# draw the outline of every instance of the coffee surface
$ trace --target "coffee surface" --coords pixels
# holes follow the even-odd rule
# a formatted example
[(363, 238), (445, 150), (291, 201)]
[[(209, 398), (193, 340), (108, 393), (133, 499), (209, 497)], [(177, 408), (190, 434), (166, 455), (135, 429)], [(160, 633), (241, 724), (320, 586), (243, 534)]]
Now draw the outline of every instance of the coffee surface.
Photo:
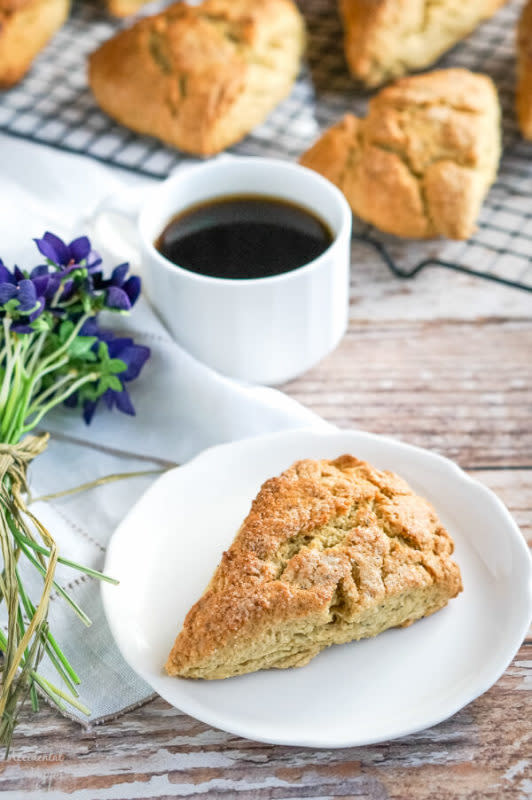
[(189, 271), (212, 277), (232, 279), (248, 279), (269, 277), (297, 269), (321, 255), (331, 244), (333, 237), (327, 225), (307, 209), (277, 198), (254, 195), (239, 195), (219, 198), (190, 207), (171, 219), (155, 242), (156, 249), (171, 262)]

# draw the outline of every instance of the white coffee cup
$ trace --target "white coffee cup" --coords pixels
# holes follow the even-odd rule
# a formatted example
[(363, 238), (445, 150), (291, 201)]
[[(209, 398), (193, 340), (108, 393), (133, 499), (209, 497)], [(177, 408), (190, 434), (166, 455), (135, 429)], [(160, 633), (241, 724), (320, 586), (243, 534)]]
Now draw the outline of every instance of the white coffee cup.
[[(149, 300), (177, 342), (197, 358), (225, 375), (254, 383), (279, 384), (298, 376), (318, 362), (337, 345), (346, 329), (348, 316), (351, 211), (342, 193), (331, 183), (316, 173), (295, 163), (259, 157), (229, 157), (182, 169), (152, 189), (143, 192), (133, 191), (107, 198), (97, 209), (96, 216), (110, 212), (121, 214), (134, 221), (138, 233), (144, 288)], [(171, 218), (189, 207), (215, 198), (239, 194), (260, 195), (287, 200), (313, 212), (330, 228), (334, 238), (328, 249), (312, 262), (291, 271), (269, 277), (248, 279), (228, 279), (205, 276), (175, 265), (158, 252), (153, 244)]]

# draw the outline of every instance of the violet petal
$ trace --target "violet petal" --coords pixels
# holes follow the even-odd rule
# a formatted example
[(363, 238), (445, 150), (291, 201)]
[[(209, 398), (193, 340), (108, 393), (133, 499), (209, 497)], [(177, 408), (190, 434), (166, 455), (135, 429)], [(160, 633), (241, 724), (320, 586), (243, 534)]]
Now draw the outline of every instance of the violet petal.
[(90, 240), (85, 236), (77, 238), (71, 242), (69, 246), (68, 246), (70, 258), (74, 260), (78, 265), (82, 260), (86, 259), (90, 252), (91, 248)]
[(106, 306), (113, 309), (128, 311), (130, 310), (131, 304), (128, 295), (120, 287), (112, 286), (107, 290), (106, 302)]
[(23, 312), (27, 312), (35, 306), (37, 298), (37, 295), (35, 287), (32, 281), (28, 279), (20, 280), (18, 296), (19, 304), (19, 310)]
[(7, 283), (2, 283), (0, 286), (0, 305), (4, 305), (17, 294), (17, 289), (14, 285)]
[(136, 303), (141, 291), (141, 281), (140, 277), (136, 276), (130, 276), (127, 281), (123, 284), (122, 288), (127, 294), (129, 298), (132, 307)]

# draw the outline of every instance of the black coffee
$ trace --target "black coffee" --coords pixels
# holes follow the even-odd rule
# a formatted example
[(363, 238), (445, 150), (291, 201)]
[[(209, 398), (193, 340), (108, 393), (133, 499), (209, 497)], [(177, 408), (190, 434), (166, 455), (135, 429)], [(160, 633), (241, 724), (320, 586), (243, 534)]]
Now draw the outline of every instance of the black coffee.
[(263, 278), (294, 270), (315, 259), (329, 247), (333, 238), (331, 232), (325, 223), (306, 209), (280, 199), (255, 195), (225, 196), (193, 206), (171, 219), (155, 242), (156, 249), (171, 262), (190, 271), (212, 277), (235, 279)]

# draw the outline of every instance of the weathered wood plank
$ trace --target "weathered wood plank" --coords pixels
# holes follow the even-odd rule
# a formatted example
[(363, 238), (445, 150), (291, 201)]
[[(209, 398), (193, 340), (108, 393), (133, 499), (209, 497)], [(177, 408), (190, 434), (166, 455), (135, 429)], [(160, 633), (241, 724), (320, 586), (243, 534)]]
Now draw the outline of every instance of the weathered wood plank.
[(352, 321), (348, 332), (338, 349), (315, 368), (286, 387), (290, 394), (332, 422), (343, 427), (354, 427), (399, 437), (411, 443), (426, 447), (454, 459), (462, 466), (532, 466), (532, 324), (524, 321), (502, 322), (396, 322), (376, 321), (371, 323)]
[(27, 713), (19, 731), (18, 745), (7, 763), (1, 767), (0, 787), (6, 799), (41, 800), (42, 792), (58, 800), (72, 797), (96, 800), (159, 797), (234, 797), (240, 800), (307, 797), (418, 798), (430, 797), (493, 798), (526, 798), (529, 794), (531, 743), (532, 692), (525, 690), (532, 688), (532, 643), (523, 646), (510, 668), (495, 686), (451, 719), (426, 731), (388, 743), (334, 751), (269, 746), (241, 739), (210, 728), (171, 708), (160, 699), (89, 732), (82, 732), (75, 723), (57, 717), (52, 710), (43, 710), (36, 726)]

